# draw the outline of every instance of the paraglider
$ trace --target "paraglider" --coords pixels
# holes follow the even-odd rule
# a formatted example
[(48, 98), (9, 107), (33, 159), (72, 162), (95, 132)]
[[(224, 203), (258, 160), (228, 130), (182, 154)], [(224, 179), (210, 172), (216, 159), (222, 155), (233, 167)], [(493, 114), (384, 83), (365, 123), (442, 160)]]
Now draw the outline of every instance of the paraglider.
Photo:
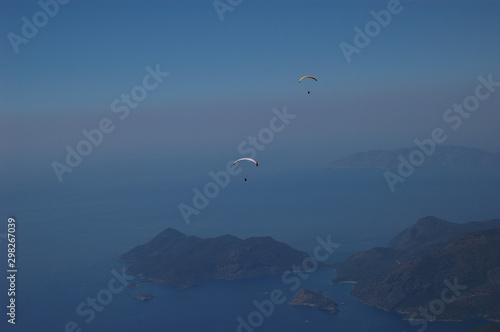
[(299, 79), (299, 84), (303, 79), (308, 78), (312, 79), (316, 81), (318, 80), (314, 77), (312, 76), (311, 76), (304, 76)]
[[(317, 81), (317, 79), (315, 77), (311, 76), (304, 76), (299, 79), (299, 84), (302, 80), (307, 79), (313, 79), (311, 80)], [(308, 94), (310, 94), (310, 90), (308, 90)]]
[[(233, 163), (233, 166), (242, 161), (248, 161), (252, 162), (257, 166), (258, 166), (258, 162), (256, 160), (249, 158), (241, 158), (237, 160)], [(247, 181), (247, 179), (245, 176), (244, 181)]]
[(244, 161), (249, 161), (253, 162), (256, 166), (258, 166), (258, 162), (253, 159), (249, 158), (241, 158), (237, 160), (233, 163), (233, 166), (237, 164), (238, 162), (242, 161), (246, 160)]

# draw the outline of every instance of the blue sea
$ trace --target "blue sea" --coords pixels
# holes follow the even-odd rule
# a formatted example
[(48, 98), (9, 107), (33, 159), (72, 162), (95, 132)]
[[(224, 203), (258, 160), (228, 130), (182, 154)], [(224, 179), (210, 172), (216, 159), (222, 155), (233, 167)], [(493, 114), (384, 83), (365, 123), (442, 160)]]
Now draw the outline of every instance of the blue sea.
[[(326, 261), (332, 263), (340, 261), (357, 251), (386, 245), (391, 238), (423, 217), (431, 215), (453, 222), (475, 221), (500, 217), (500, 174), (497, 169), (464, 167), (420, 168), (392, 193), (379, 169), (310, 169), (252, 173), (247, 183), (239, 176), (232, 177), (229, 184), (186, 224), (177, 208), (180, 203), (192, 205), (193, 187), (201, 190), (210, 179), (207, 172), (184, 172), (181, 166), (162, 172), (160, 168), (134, 172), (127, 168), (111, 168), (93, 170), (90, 164), (79, 168), (62, 184), (50, 177), (37, 181), (30, 177), (2, 191), (2, 216), (15, 216), (17, 245), (16, 326), (7, 323), (7, 281), (2, 277), (0, 296), (3, 305), (1, 331), (305, 331), (418, 331), (423, 325), (413, 326), (399, 315), (371, 307), (349, 296), (352, 284), (329, 285), (336, 272), (331, 268), (312, 271), (296, 286), (321, 291), (339, 304), (340, 312), (335, 315), (309, 308), (287, 305), (293, 295), (292, 284), (284, 282), (281, 275), (234, 281), (209, 281), (184, 290), (148, 284), (139, 284), (137, 289), (122, 286), (132, 281), (121, 275), (125, 264), (119, 262), (119, 256), (132, 248), (146, 242), (168, 226), (189, 234), (208, 238), (230, 233), (242, 238), (268, 235), (312, 255), (320, 237), (340, 244)], [(478, 318), (463, 322), (429, 322), (424, 331), (460, 331), (489, 323)], [(272, 291), (279, 292), (283, 303), (269, 306)], [(141, 302), (133, 296), (149, 293), (154, 295), (153, 300)], [(0, 226), (0, 233), (7, 233), (6, 219)], [(6, 253), (6, 240), (0, 237), (2, 251)], [(6, 271), (6, 259), (1, 260), (0, 269)]]

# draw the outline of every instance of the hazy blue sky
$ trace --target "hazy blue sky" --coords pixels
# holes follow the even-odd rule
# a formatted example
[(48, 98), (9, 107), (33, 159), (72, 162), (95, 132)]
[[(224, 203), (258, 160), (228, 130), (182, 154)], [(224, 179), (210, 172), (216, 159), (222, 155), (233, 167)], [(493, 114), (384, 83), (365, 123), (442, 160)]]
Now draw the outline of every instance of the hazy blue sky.
[[(52, 173), (51, 161), (64, 162), (67, 145), (75, 147), (84, 137), (80, 131), (95, 129), (102, 118), (112, 119), (115, 128), (83, 163), (103, 166), (104, 160), (171, 160), (196, 159), (200, 154), (217, 156), (224, 163), (233, 156), (238, 157), (237, 146), (269, 124), (273, 108), (282, 109), (285, 105), (290, 113), (298, 115), (283, 132), (279, 132), (262, 154), (266, 159), (299, 157), (308, 166), (316, 167), (355, 151), (412, 145), (414, 139), (428, 138), (433, 128), (442, 127), (451, 135), (447, 142), (500, 151), (499, 111), (500, 91), (493, 93), (455, 132), (442, 120), (445, 110), (474, 92), (479, 74), (500, 82), (500, 1), (424, 1), (402, 2), (388, 24), (348, 63), (339, 46), (342, 42), (354, 45), (355, 26), (361, 28), (374, 19), (370, 12), (386, 9), (390, 1), (243, 1), (220, 20), (212, 1), (72, 1), (59, 7), (58, 12), (33, 36), (14, 48), (9, 40), (9, 33), (23, 36), (24, 16), (30, 23), (42, 9), (37, 1), (0, 1), (1, 50), (0, 73), (1, 144), (2, 164), (12, 166), (32, 160), (39, 172)], [(170, 74), (122, 120), (110, 109), (113, 101), (142, 83), (148, 67), (157, 67)], [(310, 96), (297, 81), (304, 74), (318, 77)], [(207, 172), (215, 166), (215, 162), (203, 168)]]

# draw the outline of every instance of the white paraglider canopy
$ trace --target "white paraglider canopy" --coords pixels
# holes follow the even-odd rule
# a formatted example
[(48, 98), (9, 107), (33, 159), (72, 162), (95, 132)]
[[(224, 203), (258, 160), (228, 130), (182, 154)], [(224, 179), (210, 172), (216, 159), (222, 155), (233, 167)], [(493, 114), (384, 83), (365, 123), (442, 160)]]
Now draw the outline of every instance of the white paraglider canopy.
[(235, 165), (241, 161), (248, 161), (252, 162), (257, 166), (258, 166), (258, 162), (256, 160), (249, 158), (241, 158), (237, 160), (232, 164)]

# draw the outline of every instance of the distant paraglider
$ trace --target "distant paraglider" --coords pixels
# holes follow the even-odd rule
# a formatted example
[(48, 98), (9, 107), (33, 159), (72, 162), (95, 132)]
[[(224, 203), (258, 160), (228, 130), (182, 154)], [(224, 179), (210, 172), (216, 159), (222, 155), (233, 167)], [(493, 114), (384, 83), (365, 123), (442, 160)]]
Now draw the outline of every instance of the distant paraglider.
[(235, 165), (241, 161), (249, 161), (253, 162), (256, 166), (258, 166), (258, 162), (256, 160), (249, 158), (241, 158), (237, 160), (232, 164)]
[(318, 80), (314, 77), (312, 76), (311, 76), (304, 76), (299, 79), (299, 84), (303, 79), (308, 78), (312, 79), (316, 81)]
[[(233, 166), (242, 161), (248, 161), (252, 162), (257, 166), (258, 166), (258, 162), (256, 160), (249, 158), (241, 158), (237, 160), (233, 163)], [(245, 176), (244, 181), (247, 181), (247, 179)]]
[[(307, 79), (313, 79), (311, 80), (317, 81), (317, 79), (315, 77), (311, 76), (304, 76), (299, 79), (299, 84), (302, 80)], [(310, 90), (308, 90), (308, 94), (310, 94)]]

